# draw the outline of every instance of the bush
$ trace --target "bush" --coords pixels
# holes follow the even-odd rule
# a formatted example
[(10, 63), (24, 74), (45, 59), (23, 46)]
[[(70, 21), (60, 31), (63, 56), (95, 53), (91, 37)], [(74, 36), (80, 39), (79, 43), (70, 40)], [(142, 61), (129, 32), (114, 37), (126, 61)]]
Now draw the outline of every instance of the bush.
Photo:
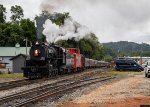
[(1, 72), (0, 70), (0, 74), (3, 74), (2, 70)]
[(11, 74), (13, 72), (9, 71), (8, 70), (8, 74)]

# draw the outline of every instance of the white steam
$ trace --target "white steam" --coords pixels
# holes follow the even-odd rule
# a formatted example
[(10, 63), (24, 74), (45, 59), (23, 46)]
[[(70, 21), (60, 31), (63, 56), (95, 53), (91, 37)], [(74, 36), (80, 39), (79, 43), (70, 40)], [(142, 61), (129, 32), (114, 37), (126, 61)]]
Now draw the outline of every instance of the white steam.
[(46, 37), (47, 41), (51, 43), (55, 41), (54, 40), (58, 37), (59, 28), (60, 27), (55, 24), (51, 22), (52, 21), (48, 19), (44, 22), (46, 23), (42, 26), (44, 27), (43, 34), (47, 36)]
[(49, 20), (46, 20), (44, 25), (42, 26), (44, 27), (43, 34), (46, 35), (47, 41), (51, 43), (54, 43), (60, 40), (66, 40), (74, 38), (77, 42), (78, 41), (83, 38), (88, 37), (90, 34), (91, 33), (87, 27), (83, 26), (82, 26), (78, 23), (73, 20), (74, 19), (68, 18), (66, 20), (65, 18), (64, 25), (60, 26), (60, 27), (56, 25), (57, 24), (51, 22), (51, 20), (47, 19)]

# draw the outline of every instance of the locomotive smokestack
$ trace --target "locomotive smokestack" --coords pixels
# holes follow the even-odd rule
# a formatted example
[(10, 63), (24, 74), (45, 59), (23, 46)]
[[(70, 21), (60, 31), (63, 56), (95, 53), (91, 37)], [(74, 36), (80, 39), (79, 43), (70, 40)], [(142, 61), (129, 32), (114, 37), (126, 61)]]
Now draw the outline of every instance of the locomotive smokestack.
[(49, 45), (51, 46), (55, 46), (55, 43), (54, 42)]
[(43, 25), (48, 18), (48, 16), (43, 14), (42, 15), (36, 18), (36, 23), (37, 27), (36, 32), (36, 38), (39, 43), (43, 42), (42, 41), (42, 35), (43, 29), (44, 31)]

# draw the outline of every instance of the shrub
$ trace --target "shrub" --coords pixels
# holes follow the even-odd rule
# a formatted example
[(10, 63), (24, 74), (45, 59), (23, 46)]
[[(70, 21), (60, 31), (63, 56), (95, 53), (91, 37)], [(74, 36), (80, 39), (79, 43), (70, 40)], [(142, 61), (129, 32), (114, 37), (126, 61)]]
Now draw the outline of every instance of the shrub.
[(0, 70), (0, 74), (3, 74), (2, 70), (1, 72)]

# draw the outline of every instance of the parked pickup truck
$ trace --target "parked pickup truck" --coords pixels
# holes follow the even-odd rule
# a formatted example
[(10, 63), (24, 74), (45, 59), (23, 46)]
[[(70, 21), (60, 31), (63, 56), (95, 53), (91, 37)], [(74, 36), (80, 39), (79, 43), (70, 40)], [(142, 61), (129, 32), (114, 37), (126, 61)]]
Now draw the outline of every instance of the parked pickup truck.
[(150, 62), (149, 60), (146, 64), (145, 69), (145, 77), (149, 78), (150, 76)]

